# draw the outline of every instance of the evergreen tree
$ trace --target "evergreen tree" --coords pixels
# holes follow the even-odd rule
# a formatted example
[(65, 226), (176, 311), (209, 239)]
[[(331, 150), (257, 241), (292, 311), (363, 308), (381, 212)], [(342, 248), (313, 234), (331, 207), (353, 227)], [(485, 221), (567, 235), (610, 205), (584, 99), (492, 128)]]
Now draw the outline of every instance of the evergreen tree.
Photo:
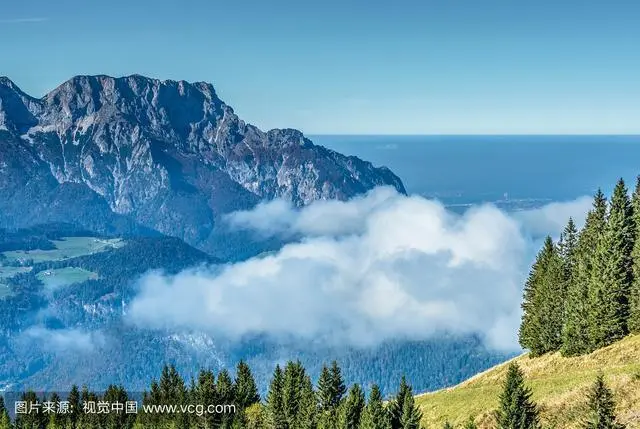
[(363, 411), (365, 404), (365, 398), (364, 393), (358, 384), (355, 384), (350, 388), (347, 396), (340, 407), (340, 415), (338, 428), (342, 429), (359, 429)]
[(300, 391), (300, 397), (299, 410), (294, 428), (299, 429), (316, 429), (317, 425), (317, 421), (318, 405), (316, 395), (313, 389), (313, 385), (309, 376), (305, 376)]
[(319, 406), (322, 411), (327, 411), (333, 408), (334, 404), (334, 393), (332, 388), (331, 373), (329, 369), (326, 365), (323, 365), (318, 381), (318, 392)]
[(51, 413), (48, 418), (48, 422), (46, 426), (46, 429), (63, 429), (62, 425), (59, 422), (56, 413)]
[(269, 429), (287, 429), (287, 424), (284, 407), (283, 390), (284, 392), (284, 375), (279, 365), (277, 365), (273, 376), (267, 396), (266, 405), (266, 427)]
[(411, 394), (411, 389), (407, 381), (405, 376), (402, 376), (399, 387), (398, 391), (395, 397), (389, 404), (388, 410), (392, 429), (398, 429), (402, 428), (401, 424), (401, 420), (404, 408), (404, 402), (406, 397)]
[[(218, 375), (216, 386), (216, 391), (217, 403), (223, 405), (230, 405), (234, 403), (235, 399), (235, 394), (233, 381), (229, 373), (226, 369), (222, 369)], [(214, 420), (218, 424), (221, 429), (231, 429), (232, 423), (235, 417), (234, 415), (226, 414), (218, 414)]]
[(591, 388), (588, 395), (588, 403), (589, 415), (587, 420), (583, 426), (586, 429), (624, 429), (624, 426), (616, 421), (615, 410), (615, 404), (612, 392), (605, 383), (603, 374), (599, 374), (595, 382)]
[(257, 403), (250, 406), (245, 410), (246, 422), (246, 429), (265, 429), (264, 407), (261, 403)]
[[(177, 405), (183, 405), (187, 403), (187, 389), (184, 380), (178, 372), (174, 365), (169, 366), (165, 365), (162, 371), (157, 390), (154, 392), (155, 398), (157, 404)], [(174, 427), (177, 429), (188, 429), (190, 422), (190, 416), (185, 413), (179, 413), (175, 414), (168, 414), (156, 417), (163, 422), (162, 424), (169, 427)], [(112, 387), (110, 394), (116, 399), (120, 401), (126, 401), (126, 392), (123, 392), (116, 388)]]
[(519, 334), (519, 340), (522, 347), (530, 350), (532, 356), (538, 356), (547, 352), (559, 349), (562, 342), (562, 328), (564, 321), (564, 299), (566, 283), (564, 277), (564, 268), (562, 259), (557, 248), (550, 237), (546, 237), (543, 247), (537, 256), (525, 285), (522, 307), (523, 313)]
[(632, 207), (635, 231), (634, 242), (634, 246), (632, 251), (633, 271), (633, 279), (629, 293), (629, 314), (628, 327), (630, 332), (640, 333), (640, 176), (638, 176), (635, 189), (632, 198)]
[(77, 429), (77, 423), (79, 414), (82, 409), (82, 405), (80, 401), (80, 392), (77, 385), (74, 384), (71, 389), (67, 399), (69, 403), (70, 414), (69, 412), (65, 417), (66, 419), (66, 429)]
[(284, 374), (283, 399), (284, 413), (288, 428), (294, 428), (297, 421), (300, 408), (300, 404), (302, 399), (302, 389), (306, 374), (305, 370), (301, 362), (297, 361), (298, 362), (288, 362), (285, 367)]
[(409, 394), (405, 398), (403, 405), (403, 412), (400, 421), (400, 429), (420, 429), (421, 427), (420, 422), (422, 418), (422, 414), (415, 402), (411, 389), (410, 387)]
[(337, 427), (338, 423), (338, 409), (341, 403), (343, 397), (346, 392), (346, 387), (342, 378), (341, 371), (336, 361), (333, 361), (330, 368), (323, 367), (318, 383), (318, 393), (320, 405), (320, 413), (318, 421), (319, 428), (324, 429), (333, 429)]
[[(218, 403), (216, 388), (216, 381), (215, 376), (211, 370), (201, 370), (196, 383), (192, 401), (197, 404), (214, 404)], [(194, 416), (195, 426), (199, 429), (212, 428), (217, 422), (217, 416), (213, 415), (205, 415), (201, 416)]]
[(560, 254), (560, 249), (554, 245), (550, 252), (548, 264), (541, 282), (538, 306), (538, 312), (540, 327), (541, 342), (543, 347), (541, 351), (543, 353), (559, 350), (562, 344), (562, 333), (565, 317), (565, 307), (567, 280), (565, 277), (565, 269), (563, 261)]
[[(63, 429), (63, 416), (55, 411), (51, 412), (47, 412), (46, 417), (48, 418), (47, 429)], [(58, 394), (54, 392), (51, 397), (46, 400), (56, 407), (60, 403), (61, 399)]]
[(589, 320), (586, 316), (589, 311), (589, 290), (594, 281), (594, 274), (593, 265), (596, 248), (606, 226), (606, 218), (607, 204), (603, 193), (599, 190), (594, 198), (593, 207), (587, 214), (585, 224), (578, 237), (574, 267), (574, 275), (571, 283), (568, 288), (565, 310), (565, 321), (563, 329), (563, 344), (561, 350), (564, 356), (573, 356), (583, 354), (592, 350), (589, 335)]
[(8, 411), (5, 406), (4, 398), (2, 394), (0, 392), (0, 429), (12, 429), (12, 426)]
[(243, 409), (244, 409), (260, 401), (260, 397), (258, 391), (255, 380), (249, 367), (244, 361), (240, 361), (237, 366), (234, 385), (236, 400), (236, 405)]
[(570, 217), (567, 224), (562, 232), (559, 244), (559, 252), (563, 262), (564, 276), (566, 282), (571, 284), (576, 271), (578, 240), (578, 232), (574, 220)]
[(347, 389), (342, 376), (340, 367), (338, 365), (337, 361), (333, 360), (330, 371), (331, 373), (331, 381), (333, 397), (333, 406), (337, 408), (340, 404), (343, 397), (347, 391)]
[(391, 427), (393, 429), (416, 429), (420, 428), (420, 422), (422, 415), (415, 403), (411, 386), (407, 382), (406, 377), (403, 376), (397, 393), (395, 397), (389, 404), (389, 411)]
[(391, 429), (391, 424), (389, 415), (385, 409), (381, 392), (378, 386), (374, 384), (371, 389), (368, 402), (363, 412), (361, 424), (361, 429)]
[(469, 417), (465, 424), (464, 425), (464, 429), (477, 429), (477, 425), (475, 422), (475, 421), (474, 417)]
[(631, 205), (624, 182), (621, 178), (615, 187), (610, 204), (606, 227), (596, 249), (594, 264), (594, 276), (589, 295), (589, 330), (591, 346), (596, 349), (605, 346), (625, 336), (628, 331), (627, 324), (629, 316), (629, 294), (633, 277), (633, 267), (631, 255), (634, 242), (634, 229)]
[(508, 368), (506, 378), (503, 384), (503, 390), (499, 398), (499, 407), (496, 413), (497, 427), (500, 429), (533, 429), (539, 427), (539, 420), (537, 406), (531, 401), (531, 391), (525, 386), (523, 374), (516, 363), (511, 363)]
[[(35, 392), (29, 391), (22, 394), (20, 401), (26, 403), (27, 410), (26, 414), (16, 414), (15, 427), (17, 429), (45, 429), (48, 422), (48, 419), (46, 414), (42, 412), (41, 403), (42, 405), (43, 400), (37, 396)], [(90, 429), (89, 426), (86, 427)]]

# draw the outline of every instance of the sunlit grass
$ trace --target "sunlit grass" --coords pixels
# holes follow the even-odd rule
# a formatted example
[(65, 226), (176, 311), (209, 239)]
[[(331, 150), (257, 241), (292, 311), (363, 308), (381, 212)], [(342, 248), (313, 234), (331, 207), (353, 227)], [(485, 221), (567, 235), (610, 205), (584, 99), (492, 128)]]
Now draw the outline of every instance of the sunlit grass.
[[(632, 336), (589, 355), (571, 358), (563, 358), (557, 353), (531, 359), (526, 354), (515, 359), (526, 375), (528, 385), (532, 388), (534, 400), (539, 404), (544, 426), (562, 428), (577, 428), (584, 414), (585, 392), (600, 370), (604, 373), (607, 381), (616, 394), (618, 416), (621, 422), (627, 424), (627, 429), (640, 428), (640, 336)], [(457, 425), (462, 425), (470, 416), (474, 417), (481, 428), (488, 428), (493, 426), (492, 412), (496, 409), (507, 364), (502, 364), (476, 376), (455, 387), (418, 396), (417, 400), (424, 414), (424, 424), (430, 428), (440, 428), (444, 422), (448, 420)]]

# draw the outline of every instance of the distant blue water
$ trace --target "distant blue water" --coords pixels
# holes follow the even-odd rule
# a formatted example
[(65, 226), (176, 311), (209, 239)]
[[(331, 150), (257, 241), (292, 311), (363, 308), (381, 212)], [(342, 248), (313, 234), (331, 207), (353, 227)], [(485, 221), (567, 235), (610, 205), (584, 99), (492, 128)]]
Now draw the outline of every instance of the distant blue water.
[(355, 155), (379, 165), (385, 165), (400, 176), (409, 192), (437, 198), (450, 205), (474, 203), (488, 201), (519, 201), (525, 205), (529, 200), (534, 206), (550, 200), (566, 200), (593, 193), (599, 186), (608, 194), (618, 178), (624, 177), (629, 188), (635, 186), (635, 178), (640, 172), (640, 136), (333, 136), (310, 136), (314, 142), (348, 155)]

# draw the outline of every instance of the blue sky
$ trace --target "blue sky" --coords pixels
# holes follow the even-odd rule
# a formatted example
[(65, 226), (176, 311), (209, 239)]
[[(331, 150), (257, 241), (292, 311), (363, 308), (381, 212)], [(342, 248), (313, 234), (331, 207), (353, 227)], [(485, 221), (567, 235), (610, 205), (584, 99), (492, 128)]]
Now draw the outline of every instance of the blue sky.
[(264, 128), (295, 127), (309, 134), (385, 134), (640, 133), (640, 3), (636, 0), (408, 0), (381, 1), (219, 0), (143, 1), (139, 0), (85, 1), (26, 0), (6, 2), (0, 12), (0, 75), (7, 75), (30, 94), (40, 96), (75, 74), (124, 75), (138, 73), (160, 78), (211, 81), (221, 96), (246, 120)]

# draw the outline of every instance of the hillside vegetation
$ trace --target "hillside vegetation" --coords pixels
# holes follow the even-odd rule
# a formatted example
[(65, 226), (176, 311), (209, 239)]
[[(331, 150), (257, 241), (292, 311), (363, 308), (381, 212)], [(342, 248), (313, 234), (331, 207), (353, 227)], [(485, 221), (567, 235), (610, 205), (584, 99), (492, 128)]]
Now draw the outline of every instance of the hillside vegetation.
[[(594, 381), (599, 371), (604, 373), (606, 381), (615, 393), (618, 420), (630, 429), (640, 428), (640, 334), (626, 338), (607, 347), (595, 351), (590, 354), (576, 357), (563, 357), (557, 352), (534, 358), (524, 355), (514, 359), (525, 374), (528, 386), (533, 390), (533, 399), (539, 405), (543, 427), (556, 428), (578, 428), (585, 414), (586, 391)], [(506, 373), (508, 363), (504, 363), (477, 375), (454, 387), (417, 396), (416, 401), (423, 413), (423, 426), (430, 428), (441, 428), (446, 421), (461, 427), (470, 417), (475, 417), (476, 422), (480, 428), (494, 427), (493, 412), (498, 406), (498, 399)]]

